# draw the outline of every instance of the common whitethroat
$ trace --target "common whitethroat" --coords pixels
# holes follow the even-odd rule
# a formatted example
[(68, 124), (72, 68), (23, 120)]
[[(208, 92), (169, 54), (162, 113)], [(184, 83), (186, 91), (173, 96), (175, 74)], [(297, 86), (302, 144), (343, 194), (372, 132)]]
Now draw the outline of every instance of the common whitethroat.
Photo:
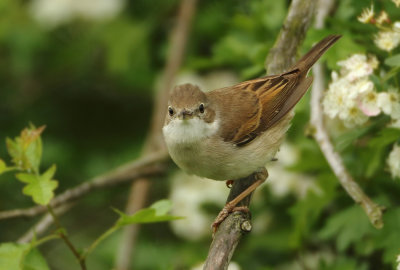
[(306, 75), (312, 66), (323, 54), (331, 46), (342, 36), (330, 35), (317, 44), (293, 66), (288, 71), (278, 75), (267, 76), (247, 81), (234, 85), (206, 92), (191, 84), (178, 85), (172, 90), (168, 104), (167, 112), (163, 129), (163, 133), (170, 156), (179, 167), (187, 173), (217, 180), (233, 180), (246, 177), (256, 172), (257, 181), (245, 191), (226, 205), (213, 224), (214, 229), (234, 209), (237, 203), (250, 193), (268, 177), (265, 167), (266, 163), (273, 159), (290, 125), (290, 120), (294, 117), (293, 109), (311, 85), (313, 78)]

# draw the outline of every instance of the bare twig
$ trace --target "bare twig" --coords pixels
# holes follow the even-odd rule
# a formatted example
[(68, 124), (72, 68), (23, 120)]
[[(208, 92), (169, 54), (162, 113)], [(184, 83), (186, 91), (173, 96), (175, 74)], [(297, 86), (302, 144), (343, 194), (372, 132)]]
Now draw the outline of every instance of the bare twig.
[[(371, 223), (377, 228), (383, 228), (383, 223), (382, 216), (384, 208), (374, 203), (363, 191), (360, 187), (353, 179), (346, 169), (340, 156), (334, 149), (334, 147), (330, 139), (324, 123), (323, 115), (324, 115), (321, 103), (323, 92), (325, 88), (324, 74), (322, 65), (318, 63), (313, 67), (314, 81), (312, 86), (311, 99), (311, 119), (310, 121), (314, 128), (313, 135), (326, 159), (339, 181), (340, 183), (349, 195), (356, 203), (360, 204), (366, 213)], [(319, 1), (324, 3), (320, 4), (321, 8), (331, 6), (331, 4), (325, 2), (333, 2), (330, 0)], [(323, 23), (323, 19), (321, 19), (316, 22), (319, 23), (315, 26), (322, 29)], [(328, 14), (325, 11), (323, 14)]]
[[(163, 151), (150, 154), (140, 159), (133, 161), (121, 166), (114, 170), (105, 174), (99, 176), (89, 181), (83, 183), (73, 188), (69, 189), (52, 199), (50, 206), (55, 207), (77, 199), (90, 192), (95, 190), (128, 182), (141, 177), (158, 175), (165, 172), (166, 168), (166, 163), (169, 159), (167, 153)], [(20, 217), (32, 217), (46, 212), (46, 207), (39, 206), (23, 209), (17, 209), (0, 212), (0, 220), (4, 219)]]
[[(51, 216), (50, 213), (47, 213), (33, 226), (23, 235), (16, 241), (19, 243), (27, 243), (31, 241), (35, 236), (39, 236), (42, 235), (53, 222), (54, 221)], [(64, 213), (72, 208), (75, 204), (73, 203), (67, 203), (59, 207), (54, 209), (55, 214), (58, 216), (62, 215)]]
[[(170, 47), (167, 60), (162, 79), (161, 86), (155, 98), (155, 104), (153, 112), (151, 128), (143, 150), (144, 155), (150, 152), (164, 150), (166, 149), (162, 136), (161, 130), (164, 120), (166, 112), (169, 93), (183, 59), (191, 22), (195, 12), (196, 4), (197, 0), (182, 0), (180, 7), (176, 25), (171, 34), (171, 38)], [(121, 240), (117, 255), (118, 255), (116, 266), (117, 270), (122, 270), (129, 269), (130, 260), (134, 249), (139, 225), (132, 225), (125, 228)], [(135, 212), (144, 206), (149, 189), (150, 183), (149, 178), (142, 178), (135, 182), (132, 187), (128, 201), (126, 212), (131, 213)]]
[(66, 244), (78, 261), (80, 265), (82, 270), (86, 270), (86, 265), (85, 260), (81, 258), (81, 255), (70, 240), (66, 233), (64, 228), (61, 224), (57, 216), (54, 212), (51, 206), (47, 205), (47, 208), (57, 228), (57, 232), (56, 232)]
[[(271, 50), (266, 60), (265, 66), (268, 74), (275, 74), (280, 73), (295, 63), (296, 56), (298, 48), (304, 38), (310, 24), (314, 11), (315, 1), (301, 0), (293, 0), (289, 9), (287, 17), (276, 42), (274, 46)], [(219, 228), (210, 247), (209, 253), (205, 265), (203, 269), (211, 270), (227, 269), (229, 262), (240, 239), (244, 232), (251, 230), (251, 226), (249, 216), (243, 214), (239, 215), (234, 213), (226, 218)], [(246, 178), (235, 180), (228, 199), (228, 202), (242, 192), (256, 180), (254, 174)], [(250, 195), (241, 202), (241, 206), (249, 206), (250, 202)]]

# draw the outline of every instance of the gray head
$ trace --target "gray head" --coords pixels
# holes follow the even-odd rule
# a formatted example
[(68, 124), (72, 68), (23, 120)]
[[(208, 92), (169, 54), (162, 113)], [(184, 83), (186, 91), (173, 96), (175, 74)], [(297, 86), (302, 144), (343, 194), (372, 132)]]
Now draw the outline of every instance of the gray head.
[(168, 104), (168, 108), (166, 118), (166, 124), (175, 119), (184, 120), (188, 120), (193, 118), (197, 118), (202, 119), (206, 122), (210, 122), (214, 120), (215, 112), (210, 108), (207, 96), (199, 87), (191, 84), (183, 84), (177, 86), (172, 90)]

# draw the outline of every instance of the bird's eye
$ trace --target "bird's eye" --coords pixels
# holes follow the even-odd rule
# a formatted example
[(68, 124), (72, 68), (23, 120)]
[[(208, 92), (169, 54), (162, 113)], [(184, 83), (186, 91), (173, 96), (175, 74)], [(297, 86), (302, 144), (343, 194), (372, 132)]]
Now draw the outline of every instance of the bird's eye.
[(174, 113), (174, 111), (172, 107), (170, 105), (168, 108), (168, 112), (171, 117)]
[(200, 113), (204, 113), (204, 108), (205, 110), (204, 105), (202, 102), (199, 106), (199, 109)]

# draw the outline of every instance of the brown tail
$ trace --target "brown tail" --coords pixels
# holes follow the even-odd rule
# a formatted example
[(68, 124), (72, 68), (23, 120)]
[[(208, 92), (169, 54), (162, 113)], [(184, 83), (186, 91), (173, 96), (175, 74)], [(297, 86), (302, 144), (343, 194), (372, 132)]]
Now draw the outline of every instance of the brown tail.
[(341, 38), (341, 35), (330, 35), (325, 38), (312, 47), (308, 53), (306, 54), (289, 70), (298, 69), (302, 72), (307, 72), (318, 59), (323, 55), (326, 50), (334, 44), (337, 40)]

